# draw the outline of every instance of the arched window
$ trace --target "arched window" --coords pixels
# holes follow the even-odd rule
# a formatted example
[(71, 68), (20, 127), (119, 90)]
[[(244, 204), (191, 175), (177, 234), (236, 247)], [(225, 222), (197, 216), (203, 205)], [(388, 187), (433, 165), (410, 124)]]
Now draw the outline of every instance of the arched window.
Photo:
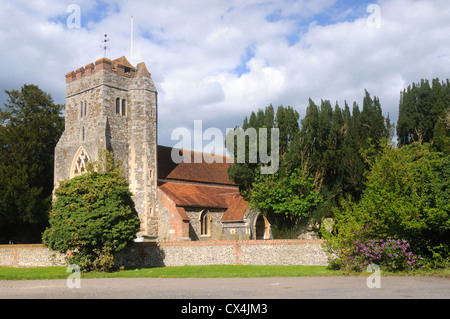
[(122, 113), (121, 113), (124, 117), (126, 114), (126, 101), (124, 98), (122, 101)]
[(84, 117), (83, 116), (84, 112), (83, 107), (84, 109), (83, 105), (83, 101), (81, 101), (80, 104), (80, 118)]
[(211, 233), (211, 215), (209, 211), (205, 210), (201, 213), (200, 218), (200, 228), (201, 226), (200, 235), (203, 236), (209, 236)]
[(89, 158), (87, 153), (84, 149), (83, 147), (80, 147), (76, 154), (72, 163), (71, 172), (70, 176), (71, 178), (82, 175), (82, 174), (86, 173), (86, 166), (89, 161)]
[(120, 98), (117, 98), (116, 101), (116, 114), (120, 114)]
[(87, 101), (84, 101), (84, 116), (88, 115), (87, 114)]

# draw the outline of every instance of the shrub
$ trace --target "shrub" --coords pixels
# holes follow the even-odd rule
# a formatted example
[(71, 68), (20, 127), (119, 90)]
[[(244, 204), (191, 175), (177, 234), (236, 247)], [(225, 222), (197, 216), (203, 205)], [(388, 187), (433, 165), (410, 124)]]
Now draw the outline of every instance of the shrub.
[(341, 268), (348, 270), (363, 271), (371, 264), (377, 264), (382, 270), (389, 271), (397, 271), (412, 270), (421, 266), (421, 257), (414, 254), (410, 249), (410, 245), (406, 240), (388, 239), (369, 239), (367, 240), (357, 240), (353, 243), (354, 245), (353, 250), (349, 251), (350, 252), (344, 251), (341, 256)]
[[(383, 240), (395, 238), (407, 241), (412, 252), (423, 257), (423, 262), (428, 268), (448, 267), (450, 260), (450, 156), (444, 156), (440, 153), (432, 151), (430, 144), (413, 143), (398, 150), (388, 144), (374, 160), (367, 174), (366, 188), (358, 202), (354, 202), (350, 199), (341, 201), (340, 207), (333, 210), (335, 223), (331, 231), (322, 231), (322, 235), (327, 241), (328, 252), (340, 256), (342, 251), (353, 252), (356, 240), (367, 242), (370, 239)], [(398, 262), (393, 264), (398, 268)]]
[[(73, 254), (67, 259), (69, 263), (78, 265), (82, 270), (87, 271), (95, 270), (106, 271), (110, 270), (114, 264), (113, 258), (114, 254), (126, 248), (135, 238), (140, 228), (140, 220), (134, 206), (131, 193), (126, 182), (121, 173), (116, 167), (110, 165), (96, 166), (97, 167), (109, 167), (103, 172), (94, 172), (94, 166), (90, 167), (88, 173), (64, 182), (55, 190), (56, 200), (50, 213), (50, 227), (43, 233), (43, 243), (51, 249), (64, 253), (70, 250)], [(113, 158), (108, 154), (105, 158), (109, 157), (110, 162)]]

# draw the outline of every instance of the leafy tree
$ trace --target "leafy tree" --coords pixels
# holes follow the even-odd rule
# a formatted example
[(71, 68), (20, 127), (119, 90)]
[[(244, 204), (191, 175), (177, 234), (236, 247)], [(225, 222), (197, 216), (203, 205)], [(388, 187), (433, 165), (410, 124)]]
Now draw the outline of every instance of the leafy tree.
[(61, 116), (63, 105), (54, 104), (51, 95), (43, 91), (36, 85), (25, 85), (19, 90), (6, 91), (8, 98), (5, 108), (0, 110), (0, 232), (3, 236), (0, 241), (29, 242), (40, 241), (41, 233), (47, 225), (48, 213), (51, 207), (51, 203), (53, 187), (54, 149), (64, 129), (64, 120)]
[(335, 209), (335, 234), (324, 233), (328, 239), (329, 247), (344, 258), (346, 252), (352, 251), (355, 240), (380, 239), (391, 239), (406, 240), (411, 246), (413, 252), (422, 256), (435, 265), (448, 265), (449, 259), (450, 239), (450, 158), (432, 150), (431, 143), (422, 144), (416, 143), (397, 149), (391, 145), (384, 147), (380, 153), (373, 162), (367, 177), (366, 187), (360, 201), (344, 200), (341, 209)]
[(315, 187), (314, 180), (307, 172), (296, 168), (294, 171), (286, 174), (278, 174), (266, 176), (262, 175), (257, 177), (250, 192), (249, 198), (252, 204), (262, 213), (266, 216), (271, 224), (274, 237), (277, 237), (276, 232), (285, 232), (304, 220), (308, 221), (311, 216), (312, 210), (322, 201), (319, 192)]
[(131, 193), (120, 169), (120, 163), (112, 164), (112, 154), (106, 153), (102, 155), (103, 160), (95, 165), (88, 168), (88, 173), (64, 182), (55, 191), (56, 198), (50, 216), (50, 227), (43, 233), (43, 241), (45, 245), (53, 250), (65, 253), (71, 249), (73, 255), (68, 259), (69, 263), (76, 264), (83, 270), (97, 270), (106, 271), (111, 269), (114, 265), (113, 258), (114, 254), (124, 249), (132, 242), (140, 228), (140, 220), (134, 206)]

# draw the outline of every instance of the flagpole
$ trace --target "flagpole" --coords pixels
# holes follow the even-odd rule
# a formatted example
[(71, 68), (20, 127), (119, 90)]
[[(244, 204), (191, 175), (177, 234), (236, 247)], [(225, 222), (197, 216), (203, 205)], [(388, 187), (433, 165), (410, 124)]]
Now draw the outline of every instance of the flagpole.
[(133, 60), (133, 16), (131, 16), (131, 64), (134, 65)]

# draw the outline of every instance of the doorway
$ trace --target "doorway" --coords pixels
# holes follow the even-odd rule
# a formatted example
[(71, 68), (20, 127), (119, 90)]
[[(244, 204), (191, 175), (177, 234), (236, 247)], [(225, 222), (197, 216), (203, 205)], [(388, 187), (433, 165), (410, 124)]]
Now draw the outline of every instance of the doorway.
[(268, 239), (270, 238), (270, 234), (269, 229), (270, 231), (270, 225), (266, 218), (266, 217), (261, 214), (259, 214), (256, 220), (255, 225), (255, 239), (258, 240)]

